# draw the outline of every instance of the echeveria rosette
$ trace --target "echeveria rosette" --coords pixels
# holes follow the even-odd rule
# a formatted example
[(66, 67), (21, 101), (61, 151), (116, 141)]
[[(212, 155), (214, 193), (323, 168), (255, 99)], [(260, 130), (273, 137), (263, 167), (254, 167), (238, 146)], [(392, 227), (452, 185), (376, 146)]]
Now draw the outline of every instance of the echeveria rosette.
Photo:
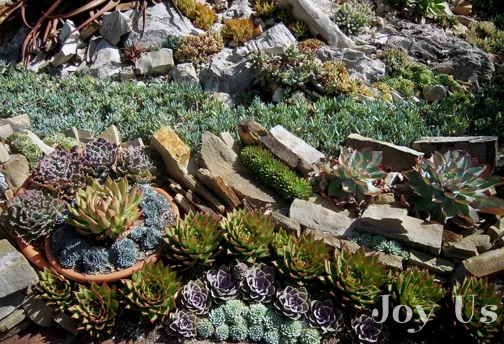
[(121, 291), (124, 295), (126, 300), (126, 308), (138, 310), (142, 317), (146, 318), (152, 323), (159, 319), (163, 319), (168, 315), (171, 310), (175, 309), (175, 301), (181, 284), (177, 278), (176, 272), (170, 271), (169, 266), (165, 267), (161, 261), (156, 262), (158, 263), (144, 264), (140, 270), (133, 272), (131, 280), (122, 280), (124, 287)]
[(103, 138), (99, 138), (84, 145), (82, 154), (87, 164), (91, 169), (91, 173), (95, 179), (103, 180), (113, 172), (116, 170), (117, 161), (119, 149), (118, 145)]
[(125, 176), (131, 181), (139, 183), (151, 183), (157, 173), (157, 169), (154, 162), (148, 153), (146, 148), (137, 146), (130, 146), (128, 147), (119, 149), (117, 164), (117, 174), (119, 178)]
[(44, 271), (39, 271), (40, 281), (34, 288), (38, 297), (42, 298), (46, 303), (47, 306), (51, 306), (56, 310), (64, 312), (73, 304), (74, 294), (73, 296), (74, 283), (66, 278), (62, 275), (47, 268), (44, 268)]
[(190, 311), (198, 315), (202, 315), (208, 313), (212, 304), (211, 296), (208, 289), (206, 285), (203, 281), (199, 280), (190, 281), (181, 289), (180, 298), (180, 302), (182, 306), (186, 308)]
[(343, 314), (338, 308), (334, 307), (333, 302), (329, 299), (325, 299), (323, 300), (313, 300), (311, 303), (310, 311), (308, 315), (308, 320), (310, 327), (312, 327), (320, 329), (321, 333), (325, 334), (343, 331), (344, 327), (343, 318)]
[(270, 302), (276, 291), (275, 278), (275, 270), (273, 267), (262, 265), (255, 265), (246, 272), (245, 277), (240, 283), (240, 287), (243, 299), (249, 301), (265, 303)]
[[(466, 277), (461, 283), (457, 282), (453, 285), (451, 295), (451, 300), (454, 305), (455, 312), (458, 312), (467, 323), (457, 322), (480, 342), (492, 342), (493, 337), (498, 334), (504, 321), (504, 307), (502, 299), (502, 295), (497, 294), (495, 283), (489, 282), (486, 278)], [(484, 307), (489, 305), (496, 306), (496, 310), (491, 310), (497, 314), (497, 318), (495, 322), (485, 323), (482, 321), (482, 317), (489, 319), (488, 315), (485, 316), (481, 311)], [(457, 306), (457, 295), (459, 303)]]
[(386, 266), (378, 262), (378, 254), (366, 255), (365, 247), (362, 247), (353, 254), (348, 247), (344, 246), (341, 251), (335, 251), (334, 258), (326, 261), (326, 266), (327, 280), (342, 292), (342, 296), (344, 303), (349, 302), (356, 310), (363, 310), (367, 309), (375, 303), (382, 291), (382, 289), (389, 281), (390, 272)]
[(310, 309), (310, 300), (308, 292), (305, 287), (294, 287), (288, 286), (281, 291), (277, 291), (277, 298), (274, 304), (275, 308), (284, 315), (289, 318), (293, 320), (298, 320), (307, 313)]
[(197, 319), (195, 314), (191, 312), (178, 309), (178, 310), (170, 315), (170, 323), (169, 328), (176, 333), (184, 337), (189, 338), (196, 336), (197, 328)]
[(502, 178), (497, 176), (489, 176), (490, 169), (485, 165), (475, 164), (469, 153), (462, 151), (449, 151), (443, 154), (435, 151), (429, 159), (418, 159), (418, 165), (413, 169), (404, 173), (413, 192), (406, 196), (407, 201), (414, 211), (423, 211), (428, 213), (428, 219), (444, 224), (449, 220), (462, 227), (467, 228), (476, 226), (481, 221), (478, 212), (500, 215), (504, 215), (504, 200), (491, 196), (488, 190), (503, 183)]
[(383, 325), (374, 321), (373, 319), (365, 314), (363, 314), (358, 317), (352, 320), (351, 325), (352, 331), (352, 335), (357, 339), (360, 344), (365, 344), (380, 343), (385, 340), (385, 335), (383, 329)]
[(238, 289), (234, 280), (233, 274), (227, 266), (221, 265), (217, 270), (213, 269), (209, 270), (206, 274), (206, 279), (208, 287), (210, 291), (211, 295), (216, 302), (228, 300), (238, 294)]

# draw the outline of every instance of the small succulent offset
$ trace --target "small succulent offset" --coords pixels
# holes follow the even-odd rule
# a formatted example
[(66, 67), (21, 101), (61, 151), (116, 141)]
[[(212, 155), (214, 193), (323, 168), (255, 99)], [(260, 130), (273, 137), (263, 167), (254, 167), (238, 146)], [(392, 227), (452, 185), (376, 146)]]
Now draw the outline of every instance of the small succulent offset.
[(208, 319), (209, 319), (213, 326), (217, 328), (219, 326), (226, 323), (226, 316), (224, 312), (224, 306), (223, 304), (219, 306), (211, 309), (209, 313)]
[(194, 313), (178, 309), (175, 313), (170, 313), (170, 319), (171, 321), (169, 327), (171, 330), (184, 337), (188, 338), (196, 336), (197, 328), (197, 319)]
[(227, 266), (221, 265), (218, 270), (214, 269), (209, 270), (206, 274), (206, 279), (208, 287), (210, 291), (211, 295), (216, 302), (223, 301), (227, 300), (233, 297), (238, 293), (238, 289), (235, 283), (232, 272), (230, 270)]
[(248, 266), (244, 263), (242, 262), (238, 262), (233, 268), (233, 276), (235, 279), (237, 281), (241, 282), (246, 276), (248, 270)]
[(221, 223), (223, 230), (223, 236), (228, 244), (228, 254), (234, 255), (238, 261), (253, 263), (258, 259), (269, 256), (269, 247), (274, 235), (274, 225), (272, 219), (261, 212), (252, 213), (251, 211), (240, 209), (242, 210), (236, 210), (228, 215)]
[(228, 339), (229, 337), (229, 326), (226, 324), (221, 324), (215, 328), (215, 336), (218, 341), (224, 341)]
[(280, 327), (280, 333), (282, 337), (290, 339), (294, 339), (300, 336), (302, 332), (303, 328), (303, 324), (301, 321), (297, 320), (288, 320), (284, 322), (283, 322)]
[(376, 186), (387, 174), (380, 165), (383, 157), (383, 152), (379, 151), (373, 151), (367, 148), (360, 151), (341, 146), (339, 159), (334, 166), (322, 166), (320, 173), (321, 180), (320, 187), (321, 191), (329, 197), (333, 198), (338, 205), (351, 204), (360, 210), (368, 204), (372, 197), (380, 194), (383, 190)]
[(181, 289), (180, 298), (180, 302), (182, 306), (186, 308), (190, 311), (198, 315), (202, 315), (208, 313), (212, 304), (212, 299), (209, 291), (207, 287), (203, 281), (199, 280), (190, 281)]
[(334, 307), (333, 303), (329, 298), (324, 300), (313, 300), (311, 303), (310, 311), (308, 315), (308, 320), (310, 327), (317, 328), (324, 334), (343, 331), (344, 327), (343, 318), (343, 314), (338, 308)]
[(208, 318), (203, 318), (198, 320), (197, 327), (197, 335), (202, 338), (207, 339), (211, 337), (212, 337), (215, 332), (215, 328), (214, 327)]
[(351, 325), (352, 330), (352, 335), (357, 339), (360, 344), (365, 344), (378, 343), (383, 342), (385, 338), (383, 330), (383, 324), (375, 322), (372, 318), (364, 314), (363, 314), (358, 317), (352, 320)]
[(93, 180), (91, 184), (78, 190), (75, 201), (75, 206), (68, 205), (70, 213), (67, 221), (70, 225), (74, 226), (81, 235), (94, 235), (99, 241), (108, 238), (116, 239), (122, 231), (130, 226), (139, 218), (141, 214), (138, 206), (142, 199), (143, 191), (135, 186), (128, 192), (128, 181), (124, 176), (118, 184), (108, 176), (104, 185), (100, 185), (97, 180)]
[(166, 227), (171, 226), (175, 224), (175, 215), (167, 199), (159, 193), (151, 186), (147, 184), (142, 184), (141, 186), (143, 190), (143, 196), (140, 204), (145, 220), (145, 226), (155, 230), (162, 231)]
[[(504, 306), (502, 300), (502, 295), (497, 294), (495, 283), (489, 282), (486, 278), (466, 277), (462, 283), (458, 282), (452, 287), (451, 300), (455, 307), (455, 311), (462, 315), (466, 322), (461, 324), (464, 329), (468, 330), (471, 335), (481, 342), (491, 342), (495, 335), (498, 335), (500, 326), (502, 324), (504, 315)], [(491, 305), (496, 308), (491, 310), (497, 314), (497, 320), (488, 323), (488, 314), (484, 315), (481, 311), (486, 305)], [(482, 318), (487, 319), (487, 321), (483, 323)]]
[(139, 183), (150, 183), (155, 177), (157, 170), (153, 160), (151, 158), (146, 149), (142, 147), (138, 147), (130, 146), (119, 151), (117, 162), (117, 176), (120, 177), (126, 176), (131, 181)]
[(276, 291), (275, 278), (275, 270), (273, 267), (261, 265), (255, 265), (246, 272), (245, 277), (240, 283), (240, 287), (243, 299), (249, 301), (265, 303), (270, 302)]
[(175, 299), (181, 284), (177, 278), (176, 272), (170, 271), (170, 267), (165, 267), (161, 261), (156, 262), (158, 263), (144, 264), (141, 270), (133, 272), (131, 280), (121, 280), (125, 287), (121, 290), (125, 297), (127, 305), (126, 308), (139, 310), (142, 317), (148, 319), (151, 323), (155, 322), (158, 318), (164, 319), (171, 310), (175, 309)]
[(475, 227), (481, 221), (477, 212), (504, 215), (504, 200), (489, 195), (489, 189), (503, 183), (502, 177), (488, 175), (490, 171), (487, 166), (474, 163), (470, 154), (464, 151), (449, 151), (445, 153), (434, 152), (429, 159), (418, 159), (418, 165), (412, 170), (404, 173), (413, 192), (407, 195), (406, 199), (415, 211), (426, 211), (429, 215), (429, 220), (435, 221), (444, 224), (449, 220), (462, 227)]
[[(82, 260), (83, 253), (90, 247), (88, 241), (78, 237), (74, 237), (67, 241), (64, 246), (59, 250), (58, 260), (61, 265), (66, 268), (72, 268)], [(52, 246), (54, 247), (54, 243)]]
[(80, 323), (77, 329), (89, 333), (91, 337), (99, 338), (106, 334), (110, 334), (115, 326), (115, 318), (117, 315), (119, 304), (117, 292), (115, 286), (110, 287), (105, 283), (98, 285), (93, 281), (89, 287), (79, 285), (79, 291), (75, 292), (75, 297), (78, 303), (68, 309), (73, 314), (71, 318), (79, 321)]
[(103, 138), (99, 138), (96, 140), (88, 143), (84, 145), (83, 156), (89, 166), (92, 170), (92, 175), (96, 178), (102, 180), (113, 171), (115, 171), (118, 157), (118, 145), (110, 142)]
[(223, 308), (227, 324), (231, 325), (235, 324), (246, 323), (244, 316), (248, 311), (247, 307), (242, 300), (238, 299), (229, 299), (224, 303)]
[(66, 278), (62, 275), (47, 268), (44, 268), (44, 271), (39, 271), (40, 279), (39, 284), (34, 287), (39, 297), (46, 301), (46, 305), (51, 306), (56, 310), (63, 312), (73, 304), (73, 295), (74, 283)]
[(219, 247), (222, 239), (222, 232), (219, 226), (218, 219), (210, 213), (197, 213), (189, 212), (184, 219), (177, 218), (175, 226), (167, 228), (164, 240), (167, 253), (166, 256), (178, 267), (184, 270), (192, 268), (196, 265), (209, 266), (215, 261), (215, 257), (220, 253)]
[(363, 28), (371, 23), (374, 17), (374, 12), (372, 8), (371, 2), (351, 0), (340, 5), (337, 10), (332, 19), (345, 33), (352, 35), (357, 35), (361, 33)]
[(368, 309), (378, 298), (382, 288), (389, 280), (389, 272), (385, 265), (378, 263), (378, 254), (367, 255), (364, 246), (352, 254), (348, 247), (345, 245), (341, 251), (335, 251), (334, 259), (326, 261), (326, 272), (328, 281), (334, 286), (343, 292), (343, 300), (350, 303), (356, 310)]
[(1, 218), (1, 225), (8, 233), (15, 234), (26, 244), (30, 244), (34, 240), (48, 235), (53, 229), (57, 221), (60, 208), (60, 203), (57, 199), (46, 193), (40, 190), (27, 190), (8, 201), (6, 211)]
[(247, 320), (248, 320), (250, 324), (258, 324), (263, 325), (264, 319), (266, 314), (268, 310), (268, 307), (261, 303), (253, 303), (249, 305), (249, 310), (247, 314)]
[(303, 316), (309, 312), (310, 308), (310, 301), (308, 292), (305, 287), (300, 287), (296, 288), (294, 287), (288, 286), (281, 291), (277, 291), (277, 299), (274, 303), (275, 308), (284, 315), (289, 318), (293, 320), (299, 320)]
[(189, 62), (198, 64), (209, 61), (212, 56), (216, 54), (222, 50), (224, 46), (224, 42), (220, 33), (211, 29), (197, 36), (189, 35), (182, 37), (174, 54), (175, 60), (182, 63)]

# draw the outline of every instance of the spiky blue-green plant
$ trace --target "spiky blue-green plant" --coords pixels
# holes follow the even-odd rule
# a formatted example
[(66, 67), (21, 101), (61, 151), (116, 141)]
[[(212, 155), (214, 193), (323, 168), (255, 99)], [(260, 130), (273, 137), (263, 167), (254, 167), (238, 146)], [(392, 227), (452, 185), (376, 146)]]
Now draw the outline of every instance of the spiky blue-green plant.
[(215, 328), (215, 338), (220, 341), (224, 341), (228, 339), (229, 337), (229, 326), (226, 324), (221, 324)]
[(248, 327), (248, 338), (253, 341), (258, 342), (262, 341), (264, 336), (264, 328), (262, 324), (254, 324)]
[(131, 239), (125, 238), (120, 240), (115, 241), (111, 248), (111, 252), (110, 256), (111, 260), (118, 268), (123, 269), (127, 268), (131, 266), (136, 262), (137, 256), (137, 249), (134, 243)]
[(214, 327), (218, 327), (226, 322), (226, 316), (224, 312), (224, 304), (220, 306), (215, 308), (210, 311), (208, 318)]
[(199, 337), (204, 338), (209, 338), (214, 334), (215, 330), (215, 329), (211, 322), (208, 318), (203, 318), (198, 321), (197, 326), (197, 333)]
[(247, 318), (251, 324), (262, 324), (264, 320), (264, 318), (268, 310), (268, 309), (264, 304), (260, 303), (250, 304)]
[(321, 336), (318, 330), (314, 328), (306, 328), (304, 329), (303, 329), (301, 334), (299, 338), (298, 339), (300, 344), (319, 344), (321, 340)]
[(237, 299), (231, 299), (225, 302), (223, 309), (226, 317), (226, 321), (228, 324), (235, 323), (237, 318), (242, 316), (243, 313), (246, 307), (246, 305), (241, 300)]
[(237, 324), (231, 325), (229, 328), (229, 335), (230, 339), (237, 341), (243, 341), (247, 338), (248, 332), (248, 327), (246, 323), (239, 323)]
[(264, 316), (264, 325), (266, 329), (270, 330), (279, 329), (284, 320), (282, 316), (277, 313), (274, 309), (270, 308), (268, 308), (268, 309)]
[(301, 321), (295, 320), (288, 320), (281, 324), (280, 327), (280, 332), (282, 337), (295, 338), (299, 337), (301, 334), (303, 329), (303, 325)]
[(51, 235), (51, 247), (52, 251), (58, 253), (66, 247), (72, 240), (79, 239), (79, 236), (73, 227), (72, 227), (66, 223), (62, 225), (55, 228)]
[(82, 264), (84, 273), (89, 274), (95, 274), (104, 272), (104, 271), (109, 263), (109, 254), (108, 250), (104, 247), (98, 246), (94, 246), (84, 251), (82, 255)]
[(280, 334), (278, 329), (271, 329), (264, 332), (264, 340), (266, 344), (279, 344), (280, 342)]

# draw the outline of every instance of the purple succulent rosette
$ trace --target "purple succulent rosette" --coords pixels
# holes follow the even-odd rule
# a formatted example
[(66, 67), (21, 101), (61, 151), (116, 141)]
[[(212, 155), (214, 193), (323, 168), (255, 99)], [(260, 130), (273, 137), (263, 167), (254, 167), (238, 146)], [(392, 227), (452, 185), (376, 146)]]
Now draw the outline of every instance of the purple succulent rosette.
[(311, 327), (318, 328), (321, 330), (322, 334), (325, 334), (333, 332), (339, 332), (343, 330), (343, 325), (341, 321), (343, 315), (341, 311), (337, 307), (336, 309), (330, 299), (326, 299), (324, 300), (313, 300), (311, 303), (310, 312), (308, 316), (308, 320)]
[(370, 317), (364, 314), (352, 320), (351, 324), (354, 334), (362, 344), (377, 343), (381, 342), (383, 340), (382, 331), (383, 327), (382, 324), (376, 322)]
[(171, 318), (170, 329), (179, 334), (187, 338), (196, 336), (197, 321), (196, 317), (194, 313), (178, 310), (176, 312), (171, 314)]
[(244, 300), (265, 303), (270, 302), (276, 291), (275, 282), (275, 268), (268, 266), (256, 265), (248, 270), (245, 275), (245, 277), (240, 284), (242, 295)]
[(221, 265), (217, 270), (213, 269), (207, 272), (206, 277), (208, 287), (210, 291), (211, 296), (217, 301), (221, 300), (224, 301), (229, 299), (233, 297), (237, 294), (238, 290), (234, 280), (233, 275), (228, 266)]
[(212, 301), (207, 287), (204, 282), (200, 280), (190, 281), (185, 285), (181, 291), (181, 296), (180, 301), (183, 307), (187, 308), (190, 311), (198, 315), (202, 315), (208, 313), (212, 304)]
[(274, 304), (276, 309), (287, 317), (294, 320), (298, 320), (310, 310), (310, 301), (308, 293), (306, 287), (302, 287), (294, 288), (296, 287), (287, 286), (284, 290), (277, 292), (277, 299)]

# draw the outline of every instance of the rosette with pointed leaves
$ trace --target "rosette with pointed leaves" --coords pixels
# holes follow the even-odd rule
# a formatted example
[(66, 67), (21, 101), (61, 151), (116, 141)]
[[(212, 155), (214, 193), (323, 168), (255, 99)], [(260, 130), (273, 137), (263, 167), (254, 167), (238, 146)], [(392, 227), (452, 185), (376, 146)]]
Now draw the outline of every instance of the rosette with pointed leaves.
[(320, 175), (321, 180), (320, 187), (321, 192), (334, 200), (338, 205), (351, 204), (360, 210), (366, 206), (374, 196), (380, 194), (383, 190), (377, 186), (386, 175), (386, 172), (382, 169), (381, 164), (383, 153), (366, 148), (359, 151), (341, 146), (339, 158), (334, 166), (324, 166), (321, 168)]
[(147, 319), (152, 323), (158, 319), (166, 317), (171, 310), (175, 309), (175, 300), (181, 284), (177, 278), (176, 272), (170, 270), (168, 266), (164, 267), (162, 261), (152, 264), (144, 264), (140, 270), (133, 272), (131, 280), (122, 280), (124, 287), (121, 291), (124, 295), (127, 301), (126, 308), (139, 310), (142, 317)]
[(70, 225), (74, 226), (81, 235), (94, 235), (99, 241), (109, 237), (113, 239), (117, 238), (122, 231), (130, 226), (140, 217), (141, 213), (138, 206), (142, 199), (143, 191), (134, 186), (129, 192), (127, 178), (122, 178), (118, 184), (108, 176), (104, 185), (100, 185), (97, 180), (93, 180), (91, 184), (78, 190), (76, 197), (74, 206), (69, 205), (68, 207), (70, 214), (67, 221)]
[(275, 308), (284, 315), (289, 318), (294, 320), (298, 320), (310, 310), (310, 301), (308, 292), (305, 287), (294, 287), (288, 286), (281, 291), (277, 291), (277, 299), (274, 303)]
[(76, 152), (70, 152), (57, 150), (52, 153), (43, 157), (39, 162), (32, 172), (31, 179), (34, 185), (45, 188), (56, 193), (71, 196), (76, 190), (84, 185), (86, 181), (86, 176), (88, 169), (85, 161), (82, 155)]
[(335, 251), (334, 259), (326, 261), (326, 268), (327, 278), (332, 284), (343, 292), (343, 301), (350, 302), (353, 307), (358, 310), (367, 309), (377, 300), (381, 292), (381, 288), (389, 281), (389, 270), (383, 265), (378, 262), (378, 254), (374, 254), (366, 255), (365, 248), (361, 247), (359, 250), (352, 254), (348, 247), (345, 245), (341, 251)]
[(47, 268), (44, 268), (44, 271), (39, 271), (40, 281), (38, 285), (34, 287), (39, 297), (46, 301), (46, 305), (51, 306), (55, 309), (63, 312), (73, 304), (73, 295), (74, 283), (66, 278), (62, 275)]
[(217, 270), (213, 269), (209, 270), (206, 274), (206, 279), (211, 295), (216, 302), (227, 300), (233, 297), (237, 294), (238, 290), (231, 272), (227, 266), (221, 265)]
[(104, 179), (113, 171), (115, 171), (118, 157), (118, 145), (110, 142), (103, 138), (98, 138), (98, 139), (84, 145), (83, 156), (88, 166), (92, 169), (91, 174), (96, 178), (100, 180)]
[(223, 235), (228, 244), (228, 254), (234, 255), (238, 261), (245, 261), (253, 264), (258, 259), (269, 256), (269, 246), (273, 239), (274, 227), (273, 222), (269, 216), (265, 216), (262, 212), (253, 213), (247, 210), (242, 209), (228, 214), (227, 218), (222, 221)]
[(272, 246), (277, 254), (278, 257), (283, 257), (285, 248), (288, 245), (290, 234), (287, 233), (283, 228), (279, 228), (275, 234), (274, 233), (274, 237), (272, 241)]
[(212, 304), (212, 300), (208, 289), (204, 282), (200, 280), (196, 280), (194, 281), (189, 281), (181, 290), (181, 295), (180, 302), (182, 306), (186, 308), (190, 311), (195, 313), (199, 315), (207, 314), (209, 311)]
[(364, 314), (363, 314), (356, 318), (351, 321), (352, 335), (360, 344), (364, 344), (379, 343), (383, 342), (386, 338), (383, 330), (383, 324), (375, 322), (372, 318)]
[[(503, 324), (504, 308), (502, 300), (502, 295), (496, 294), (496, 285), (483, 278), (479, 279), (475, 277), (466, 277), (462, 283), (458, 282), (452, 287), (451, 299), (455, 307), (455, 313), (460, 315), (465, 323), (460, 322), (458, 323), (480, 342), (491, 342), (495, 335), (499, 333), (500, 324)], [(489, 314), (482, 314), (482, 310), (486, 307), (496, 313), (497, 317), (496, 321), (490, 322)], [(487, 307), (493, 305), (494, 309)], [(482, 322), (484, 317), (487, 322)]]
[(125, 176), (131, 181), (139, 183), (150, 183), (155, 177), (157, 170), (154, 162), (148, 153), (146, 148), (137, 146), (138, 147), (131, 146), (119, 150), (117, 165), (117, 175), (121, 177)]
[(478, 212), (504, 215), (504, 200), (490, 196), (489, 190), (493, 187), (503, 183), (502, 178), (497, 176), (489, 176), (490, 170), (487, 166), (474, 163), (470, 154), (464, 151), (448, 151), (443, 154), (435, 151), (429, 159), (419, 159), (418, 164), (413, 170), (404, 172), (408, 180), (408, 184), (414, 191), (405, 197), (408, 202), (415, 211), (426, 211), (429, 215), (429, 220), (435, 221), (444, 224), (449, 220), (462, 227), (471, 227), (477, 225), (480, 220)]
[(338, 332), (343, 331), (344, 327), (343, 314), (338, 308), (334, 307), (333, 302), (329, 299), (322, 300), (313, 300), (311, 303), (310, 311), (308, 315), (309, 326), (316, 328), (319, 328), (323, 335), (324, 334)]
[(171, 314), (170, 317), (171, 322), (170, 323), (169, 328), (173, 331), (182, 336), (188, 338), (196, 336), (197, 328), (197, 319), (194, 313), (178, 309), (176, 312)]
[(75, 292), (75, 297), (78, 303), (68, 309), (72, 313), (72, 318), (79, 321), (80, 323), (77, 329), (89, 333), (91, 337), (99, 338), (106, 334), (110, 334), (115, 326), (115, 318), (117, 315), (119, 303), (115, 286), (110, 287), (105, 283), (98, 285), (93, 281), (89, 287), (79, 285), (79, 291)]
[(240, 283), (240, 287), (242, 294), (243, 300), (265, 303), (270, 302), (276, 291), (275, 278), (275, 270), (273, 267), (261, 265), (256, 265), (247, 270), (245, 277)]
[(220, 253), (219, 248), (222, 238), (222, 233), (217, 219), (211, 213), (197, 213), (189, 212), (184, 219), (177, 218), (175, 226), (166, 228), (166, 237), (164, 238), (165, 246), (167, 252), (166, 257), (176, 264), (173, 265), (183, 270), (192, 268), (196, 265), (210, 266), (215, 261), (215, 257)]
[(299, 238), (293, 235), (289, 236), (286, 246), (282, 247), (277, 251), (278, 259), (273, 262), (274, 264), (283, 275), (291, 279), (299, 285), (304, 285), (314, 281), (324, 272), (325, 266), (325, 260), (329, 259), (330, 249), (322, 240), (315, 240), (313, 233), (307, 234), (304, 231)]
[(426, 270), (417, 267), (413, 267), (398, 274), (391, 284), (397, 304), (409, 306), (413, 312), (413, 321), (417, 323), (421, 321), (417, 308), (421, 306), (425, 313), (430, 315), (428, 319), (431, 320), (435, 316), (435, 312), (440, 309), (439, 303), (444, 296), (445, 292), (440, 284), (435, 281), (435, 277)]
[(58, 215), (60, 206), (60, 202), (55, 198), (48, 194), (40, 190), (27, 190), (7, 202), (7, 208), (1, 218), (1, 225), (5, 231), (14, 235), (14, 232), (26, 245), (34, 240), (47, 235), (52, 231), (58, 219)]

